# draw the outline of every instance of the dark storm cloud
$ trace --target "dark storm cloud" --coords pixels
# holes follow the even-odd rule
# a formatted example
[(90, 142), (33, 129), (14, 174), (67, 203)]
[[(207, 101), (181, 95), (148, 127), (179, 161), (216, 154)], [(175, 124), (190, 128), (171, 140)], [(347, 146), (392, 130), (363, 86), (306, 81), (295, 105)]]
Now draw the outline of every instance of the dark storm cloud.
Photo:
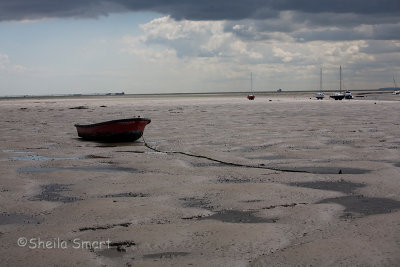
[(13, 20), (36, 19), (54, 17), (95, 17), (116, 12), (143, 11), (152, 11), (170, 15), (176, 19), (203, 20), (229, 20), (252, 19), (264, 19), (274, 17), (278, 15), (280, 11), (296, 11), (313, 14), (328, 12), (333, 13), (346, 13), (375, 15), (395, 15), (400, 13), (400, 1), (396, 0), (318, 0), (229, 0), (171, 0), (169, 1), (161, 0), (55, 0), (0, 0), (0, 21)]

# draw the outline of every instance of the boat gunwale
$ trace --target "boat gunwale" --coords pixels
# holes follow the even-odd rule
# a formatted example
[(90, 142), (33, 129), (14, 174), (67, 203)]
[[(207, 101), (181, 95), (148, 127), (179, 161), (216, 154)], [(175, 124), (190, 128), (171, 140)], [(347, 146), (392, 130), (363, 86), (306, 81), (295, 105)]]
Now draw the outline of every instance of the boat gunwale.
[(147, 125), (148, 124), (151, 122), (151, 119), (143, 118), (131, 118), (127, 119), (120, 119), (107, 121), (98, 123), (90, 124), (75, 124), (74, 126), (78, 128), (79, 127), (87, 128), (92, 127), (93, 127), (110, 124), (122, 122), (139, 121), (148, 121)]

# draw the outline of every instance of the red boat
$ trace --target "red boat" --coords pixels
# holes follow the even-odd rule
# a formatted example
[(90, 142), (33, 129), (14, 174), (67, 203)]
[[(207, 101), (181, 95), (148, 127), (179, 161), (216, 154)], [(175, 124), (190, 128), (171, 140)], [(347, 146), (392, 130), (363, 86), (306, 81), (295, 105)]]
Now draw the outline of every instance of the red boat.
[(252, 83), (252, 72), (251, 74), (251, 92), (252, 93), (248, 94), (247, 98), (250, 100), (254, 100), (255, 98), (255, 96), (253, 92)]
[(124, 119), (108, 121), (94, 124), (90, 124), (86, 125), (75, 124), (76, 129), (77, 127), (78, 136), (86, 140), (96, 141), (111, 142), (123, 142), (134, 141), (140, 138), (143, 134), (146, 125), (152, 121), (150, 119), (142, 118), (132, 118), (130, 119)]

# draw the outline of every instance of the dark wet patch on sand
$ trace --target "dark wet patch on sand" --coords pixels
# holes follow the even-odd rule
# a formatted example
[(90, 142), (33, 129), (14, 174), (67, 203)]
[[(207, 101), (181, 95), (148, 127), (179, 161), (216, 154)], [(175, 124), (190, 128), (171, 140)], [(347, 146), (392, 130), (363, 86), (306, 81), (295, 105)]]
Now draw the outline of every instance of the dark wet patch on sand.
[(367, 197), (360, 195), (353, 196), (346, 196), (334, 198), (330, 198), (317, 202), (317, 204), (330, 203), (335, 203), (341, 205), (345, 207), (344, 214), (342, 218), (356, 217), (360, 217), (379, 214), (385, 214), (390, 213), (394, 211), (400, 210), (400, 201), (390, 199), (382, 198)]
[(18, 169), (18, 172), (21, 173), (47, 173), (54, 172), (60, 169), (58, 168), (50, 168), (38, 166), (25, 166), (27, 167), (22, 167)]
[(1, 215), (0, 213), (0, 225), (15, 224), (36, 224), (41, 222), (42, 221), (41, 219), (37, 217), (32, 215), (20, 214), (14, 213), (10, 214), (6, 213), (2, 213)]
[(286, 170), (301, 171), (317, 174), (364, 174), (370, 172), (370, 170), (363, 169), (357, 168), (337, 167), (287, 167)]
[(247, 178), (243, 178), (229, 177), (230, 178), (223, 177), (219, 177), (217, 181), (220, 183), (234, 183), (232, 184), (241, 183), (247, 183), (251, 182), (251, 180)]
[(79, 231), (88, 231), (105, 230), (113, 228), (118, 226), (125, 227), (129, 227), (132, 223), (127, 222), (127, 223), (112, 224), (104, 225), (100, 226), (86, 227), (79, 228)]
[(164, 252), (162, 253), (147, 254), (142, 257), (144, 258), (147, 259), (171, 259), (176, 257), (180, 257), (189, 255), (191, 253), (185, 252)]
[(84, 109), (90, 109), (86, 106), (78, 106), (74, 107), (70, 107), (69, 109), (79, 109), (77, 110)]
[(186, 207), (193, 208), (200, 208), (210, 210), (214, 208), (214, 206), (210, 205), (210, 201), (207, 199), (203, 198), (189, 197), (184, 197), (186, 198), (182, 198), (178, 199), (181, 200), (185, 202), (184, 206)]
[(239, 202), (248, 203), (255, 203), (262, 202), (265, 200), (255, 199), (253, 200), (244, 200)]
[(97, 255), (105, 257), (112, 258), (122, 257), (126, 251), (126, 249), (132, 246), (134, 246), (137, 244), (133, 241), (121, 241), (117, 242), (110, 242), (107, 249), (102, 250), (98, 252), (96, 252)]
[(259, 155), (261, 156), (247, 157), (248, 159), (265, 160), (275, 160), (286, 159), (288, 158), (280, 155)]
[(136, 173), (140, 173), (140, 171), (136, 169), (132, 168), (118, 167), (101, 167), (97, 166), (81, 167), (74, 167), (58, 168), (52, 167), (30, 166), (25, 166), (27, 167), (22, 167), (18, 169), (18, 172), (23, 173), (46, 173), (65, 170), (79, 171), (92, 172), (103, 172), (108, 173), (121, 172)]
[(149, 197), (149, 194), (141, 193), (125, 192), (127, 193), (123, 193), (109, 194), (101, 197), (104, 198), (113, 198), (130, 197), (134, 197), (132, 198), (139, 197)]
[(216, 162), (212, 163), (208, 162), (207, 163), (203, 162), (204, 163), (192, 163), (190, 164), (194, 167), (219, 167), (224, 166), (224, 164)]
[(93, 155), (88, 155), (83, 158), (90, 159), (99, 159), (112, 158), (108, 156)]
[(116, 172), (122, 172), (135, 173), (139, 173), (139, 171), (138, 170), (133, 168), (119, 167), (101, 167), (92, 166), (88, 167), (76, 167), (64, 168), (68, 170), (79, 171), (98, 172), (107, 172), (111, 173)]
[(358, 188), (366, 187), (365, 186), (367, 185), (360, 183), (354, 183), (346, 181), (315, 181), (311, 182), (300, 182), (288, 183), (289, 186), (293, 186), (309, 188), (314, 189), (343, 192), (344, 193), (349, 194), (354, 193), (352, 192)]
[(82, 199), (75, 197), (64, 196), (60, 193), (70, 191), (70, 186), (71, 188), (72, 184), (48, 184), (46, 185), (41, 185), (41, 193), (38, 195), (34, 196), (28, 200), (35, 201), (40, 201), (59, 202), (68, 203), (78, 201)]
[(301, 202), (299, 203), (293, 203), (287, 204), (273, 205), (266, 207), (261, 208), (261, 209), (265, 209), (270, 210), (268, 209), (273, 209), (281, 207), (286, 208), (290, 208), (295, 207), (299, 205), (306, 205), (310, 204), (306, 202)]
[(97, 255), (109, 258), (118, 258), (123, 256), (124, 255), (123, 251), (118, 251), (117, 248), (109, 248), (107, 249), (106, 249), (96, 252)]
[(256, 216), (253, 214), (257, 211), (251, 211), (229, 210), (222, 210), (212, 215), (199, 218), (199, 220), (210, 220), (208, 219), (217, 220), (222, 222), (233, 223), (274, 223), (278, 221), (278, 218), (264, 218)]
[(329, 141), (325, 143), (328, 145), (353, 145), (354, 143), (354, 141), (352, 140), (329, 140)]

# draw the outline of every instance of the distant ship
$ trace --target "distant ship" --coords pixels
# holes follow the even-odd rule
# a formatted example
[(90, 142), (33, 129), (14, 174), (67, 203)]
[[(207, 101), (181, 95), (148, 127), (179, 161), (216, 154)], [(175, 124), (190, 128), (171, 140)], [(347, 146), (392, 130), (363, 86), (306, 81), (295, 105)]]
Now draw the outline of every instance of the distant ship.
[(344, 98), (347, 99), (353, 99), (352, 93), (351, 92), (347, 90), (346, 92), (345, 90)]
[(332, 95), (330, 97), (336, 100), (340, 100), (344, 99), (345, 95), (342, 92), (342, 69), (340, 64), (340, 91), (335, 93)]
[(319, 92), (315, 94), (315, 97), (319, 100), (320, 100), (324, 99), (325, 95), (324, 97), (324, 93), (320, 92)]

